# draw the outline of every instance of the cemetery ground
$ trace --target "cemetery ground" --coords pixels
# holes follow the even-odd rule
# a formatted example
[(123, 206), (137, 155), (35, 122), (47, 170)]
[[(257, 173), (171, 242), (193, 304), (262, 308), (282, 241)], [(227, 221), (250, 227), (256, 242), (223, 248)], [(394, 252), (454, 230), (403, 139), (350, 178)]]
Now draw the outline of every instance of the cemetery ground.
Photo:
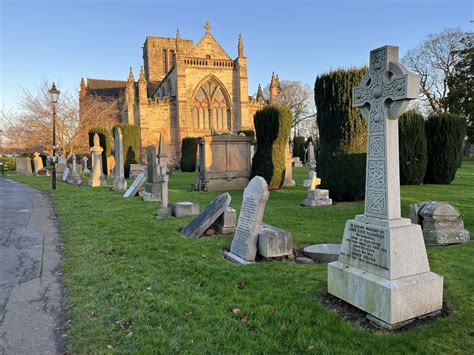
[[(240, 267), (224, 259), (222, 251), (229, 249), (233, 235), (205, 237), (195, 240), (186, 239), (177, 232), (193, 218), (155, 219), (154, 214), (159, 207), (159, 203), (145, 203), (139, 198), (124, 199), (120, 193), (110, 191), (110, 186), (102, 188), (82, 188), (58, 182), (58, 191), (51, 196), (59, 221), (63, 247), (67, 315), (69, 320), (66, 339), (70, 353), (134, 352), (149, 353), (155, 352), (166, 353), (186, 351), (193, 353), (297, 353), (310, 351), (317, 353), (408, 353), (470, 353), (474, 347), (474, 270), (473, 266), (474, 242), (446, 247), (436, 246), (427, 247), (431, 271), (444, 276), (444, 300), (452, 310), (449, 315), (394, 333), (366, 329), (349, 322), (340, 315), (328, 310), (320, 301), (327, 289), (327, 264), (298, 264), (292, 261), (263, 262)], [(341, 243), (345, 222), (364, 211), (363, 202), (337, 203), (331, 207), (313, 208), (299, 207), (307, 192), (302, 184), (308, 173), (308, 168), (296, 168), (293, 175), (298, 186), (270, 192), (263, 222), (292, 232), (294, 248), (319, 243)], [(453, 202), (462, 212), (466, 229), (474, 232), (474, 160), (463, 162), (454, 182), (448, 185), (401, 186), (402, 216), (408, 217), (408, 204), (419, 201), (439, 200)], [(189, 201), (199, 203), (202, 210), (219, 193), (187, 192), (187, 188), (194, 182), (195, 174), (172, 171), (169, 187), (170, 202)], [(8, 177), (46, 192), (50, 191), (50, 178), (17, 176)], [(231, 206), (239, 212), (242, 199), (242, 191), (231, 191)]]

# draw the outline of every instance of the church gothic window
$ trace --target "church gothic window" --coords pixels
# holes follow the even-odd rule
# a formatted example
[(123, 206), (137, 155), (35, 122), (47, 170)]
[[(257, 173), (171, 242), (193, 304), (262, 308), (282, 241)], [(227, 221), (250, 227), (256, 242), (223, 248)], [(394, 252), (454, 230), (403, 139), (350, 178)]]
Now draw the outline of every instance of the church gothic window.
[(197, 91), (193, 100), (193, 117), (195, 129), (207, 130), (212, 128), (219, 131), (223, 131), (230, 130), (230, 107), (224, 92), (225, 89), (214, 80), (210, 79), (201, 86)]

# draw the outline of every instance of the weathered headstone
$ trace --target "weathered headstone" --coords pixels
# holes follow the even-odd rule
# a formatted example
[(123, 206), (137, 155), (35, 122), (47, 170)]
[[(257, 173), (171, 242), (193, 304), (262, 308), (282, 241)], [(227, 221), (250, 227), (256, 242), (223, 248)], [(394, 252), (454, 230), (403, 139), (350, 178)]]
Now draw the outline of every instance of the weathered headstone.
[(112, 176), (114, 175), (116, 163), (115, 159), (116, 158), (112, 155), (106, 157), (107, 163), (107, 170), (106, 175), (108, 176)]
[(89, 182), (89, 186), (94, 187), (103, 186), (107, 185), (103, 171), (102, 156), (103, 149), (100, 145), (100, 141), (99, 137), (97, 133), (95, 133), (93, 139), (93, 145), (90, 149), (92, 156), (92, 172), (90, 176)]
[(363, 310), (369, 314), (368, 318), (385, 328), (394, 329), (417, 317), (438, 311), (442, 308), (443, 278), (431, 272), (420, 226), (411, 224), (409, 219), (401, 218), (400, 209), (399, 161), (398, 152), (398, 118), (407, 107), (410, 99), (417, 98), (419, 93), (419, 78), (409, 73), (398, 61), (398, 47), (386, 46), (371, 51), (369, 71), (363, 78), (360, 86), (353, 88), (353, 106), (360, 108), (362, 113), (368, 118), (368, 144), (366, 178), (365, 213), (346, 223), (339, 261), (328, 264), (328, 291), (337, 297)]
[(146, 167), (141, 164), (130, 164), (129, 177), (129, 179), (134, 179), (144, 171), (146, 170)]
[(136, 195), (145, 182), (146, 180), (146, 173), (142, 171), (135, 179), (131, 185), (124, 194), (123, 196), (124, 198), (133, 197)]
[(166, 217), (170, 217), (172, 214), (172, 210), (170, 206), (168, 206), (168, 182), (169, 178), (168, 171), (168, 156), (164, 139), (164, 135), (160, 134), (160, 139), (158, 156), (158, 166), (159, 174), (158, 179), (160, 186), (160, 197), (161, 207), (157, 211), (157, 217), (163, 218)]
[(260, 232), (258, 238), (258, 254), (259, 254), (266, 258), (272, 258), (277, 257), (288, 256), (293, 254), (292, 243), (292, 238), (290, 233), (281, 229), (265, 224), (263, 224)]
[(329, 191), (326, 189), (317, 189), (317, 187), (322, 181), (317, 177), (316, 171), (310, 170), (308, 179), (304, 181), (304, 186), (308, 188), (307, 193), (307, 198), (300, 204), (303, 206), (310, 207), (314, 207), (332, 205), (332, 199), (329, 198)]
[(67, 182), (68, 178), (70, 174), (70, 169), (69, 167), (65, 167), (63, 170), (62, 175), (62, 180), (63, 182)]
[(82, 171), (84, 176), (90, 176), (90, 171), (87, 166), (88, 160), (88, 159), (85, 155), (82, 159)]
[(158, 158), (159, 148), (155, 146), (146, 146), (147, 168), (147, 181), (145, 184), (145, 190), (143, 193), (143, 200), (147, 202), (156, 202), (160, 201), (161, 186), (160, 185), (159, 177)]
[(66, 177), (66, 182), (70, 184), (77, 185), (81, 185), (82, 183), (82, 179), (80, 175), (77, 171), (77, 166), (76, 157), (77, 156), (73, 155), (72, 160), (72, 168), (70, 169), (68, 168), (69, 171)]
[(287, 148), (285, 154), (285, 175), (284, 182), (283, 186), (288, 187), (292, 187), (296, 185), (292, 174), (293, 170), (292, 161), (293, 163), (292, 157), (292, 153), (290, 149), (290, 144), (287, 144)]
[(64, 170), (67, 166), (67, 162), (63, 155), (59, 155), (57, 158), (57, 162), (55, 165), (56, 173), (58, 174), (63, 173)]
[(210, 204), (187, 226), (180, 233), (190, 239), (195, 239), (200, 237), (217, 219), (224, 211), (229, 205), (231, 201), (231, 196), (227, 193), (223, 193), (212, 200)]
[(235, 232), (236, 222), (236, 211), (235, 209), (231, 207), (227, 207), (214, 223), (213, 226), (218, 234), (224, 234), (222, 235), (230, 234)]
[(34, 172), (37, 177), (39, 175), (39, 171), (44, 169), (43, 165), (43, 161), (40, 155), (40, 153), (36, 152), (35, 151), (33, 160), (34, 166)]
[(20, 175), (32, 175), (31, 159), (28, 157), (19, 157), (17, 158), (16, 159), (16, 173)]
[(300, 159), (300, 157), (293, 157), (293, 166), (297, 168), (299, 167), (303, 167), (303, 165)]
[(460, 212), (454, 206), (447, 202), (420, 202), (422, 203), (410, 204), (410, 218), (413, 224), (417, 224), (421, 225), (425, 242), (428, 245), (442, 245), (463, 243), (467, 243), (470, 239), (469, 231), (464, 228), (464, 224)]
[(179, 202), (171, 204), (170, 204), (172, 216), (177, 217), (191, 216), (195, 216), (199, 214), (200, 210), (199, 209), (199, 205), (195, 203), (191, 202)]
[(316, 161), (315, 156), (313, 143), (310, 141), (308, 144), (308, 165), (311, 171), (315, 171), (316, 169)]
[(120, 127), (117, 127), (115, 130), (114, 144), (115, 164), (115, 169), (113, 183), (113, 190), (118, 191), (123, 191), (127, 190), (127, 182), (124, 177), (124, 170), (123, 147), (123, 138), (122, 133)]
[(257, 253), (257, 240), (261, 229), (265, 206), (269, 196), (268, 186), (265, 179), (259, 176), (255, 176), (248, 184), (244, 191), (242, 204), (236, 229), (229, 253), (234, 254), (247, 261), (254, 261)]

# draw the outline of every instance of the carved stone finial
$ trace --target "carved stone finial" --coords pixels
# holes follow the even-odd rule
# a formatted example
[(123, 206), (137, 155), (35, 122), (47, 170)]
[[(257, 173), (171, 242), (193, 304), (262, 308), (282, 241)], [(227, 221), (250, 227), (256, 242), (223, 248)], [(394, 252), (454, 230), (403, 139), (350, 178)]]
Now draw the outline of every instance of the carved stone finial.
[(204, 27), (206, 31), (206, 33), (209, 33), (211, 29), (211, 25), (207, 20), (204, 26)]
[(260, 83), (258, 86), (257, 94), (256, 98), (257, 102), (263, 102), (264, 100), (263, 92)]
[(128, 82), (134, 82), (134, 79), (132, 67), (130, 67), (128, 79)]
[(243, 35), (239, 34), (238, 47), (238, 55), (239, 57), (243, 57), (244, 55), (244, 50), (242, 36)]
[(87, 92), (86, 85), (84, 79), (85, 78), (81, 78), (80, 89), (80, 98), (87, 96)]
[(144, 70), (143, 66), (141, 66), (139, 78), (139, 84), (142, 83), (146, 83), (145, 75), (144, 74)]
[(176, 32), (176, 39), (177, 41), (180, 40), (180, 34), (179, 27)]

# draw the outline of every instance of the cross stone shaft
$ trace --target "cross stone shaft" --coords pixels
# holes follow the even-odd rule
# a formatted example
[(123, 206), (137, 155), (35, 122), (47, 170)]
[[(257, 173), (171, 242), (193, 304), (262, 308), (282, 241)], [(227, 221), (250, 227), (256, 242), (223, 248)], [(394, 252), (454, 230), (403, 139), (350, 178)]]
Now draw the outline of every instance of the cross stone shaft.
[(389, 45), (370, 51), (370, 63), (368, 73), (363, 77), (359, 86), (353, 88), (353, 107), (358, 107), (364, 116), (368, 118), (368, 143), (366, 177), (365, 212), (366, 216), (387, 220), (400, 218), (400, 198), (398, 136), (398, 123), (397, 119), (406, 109), (410, 100), (418, 97), (419, 89), (419, 77), (408, 72), (405, 67), (398, 62), (399, 56), (399, 48)]

